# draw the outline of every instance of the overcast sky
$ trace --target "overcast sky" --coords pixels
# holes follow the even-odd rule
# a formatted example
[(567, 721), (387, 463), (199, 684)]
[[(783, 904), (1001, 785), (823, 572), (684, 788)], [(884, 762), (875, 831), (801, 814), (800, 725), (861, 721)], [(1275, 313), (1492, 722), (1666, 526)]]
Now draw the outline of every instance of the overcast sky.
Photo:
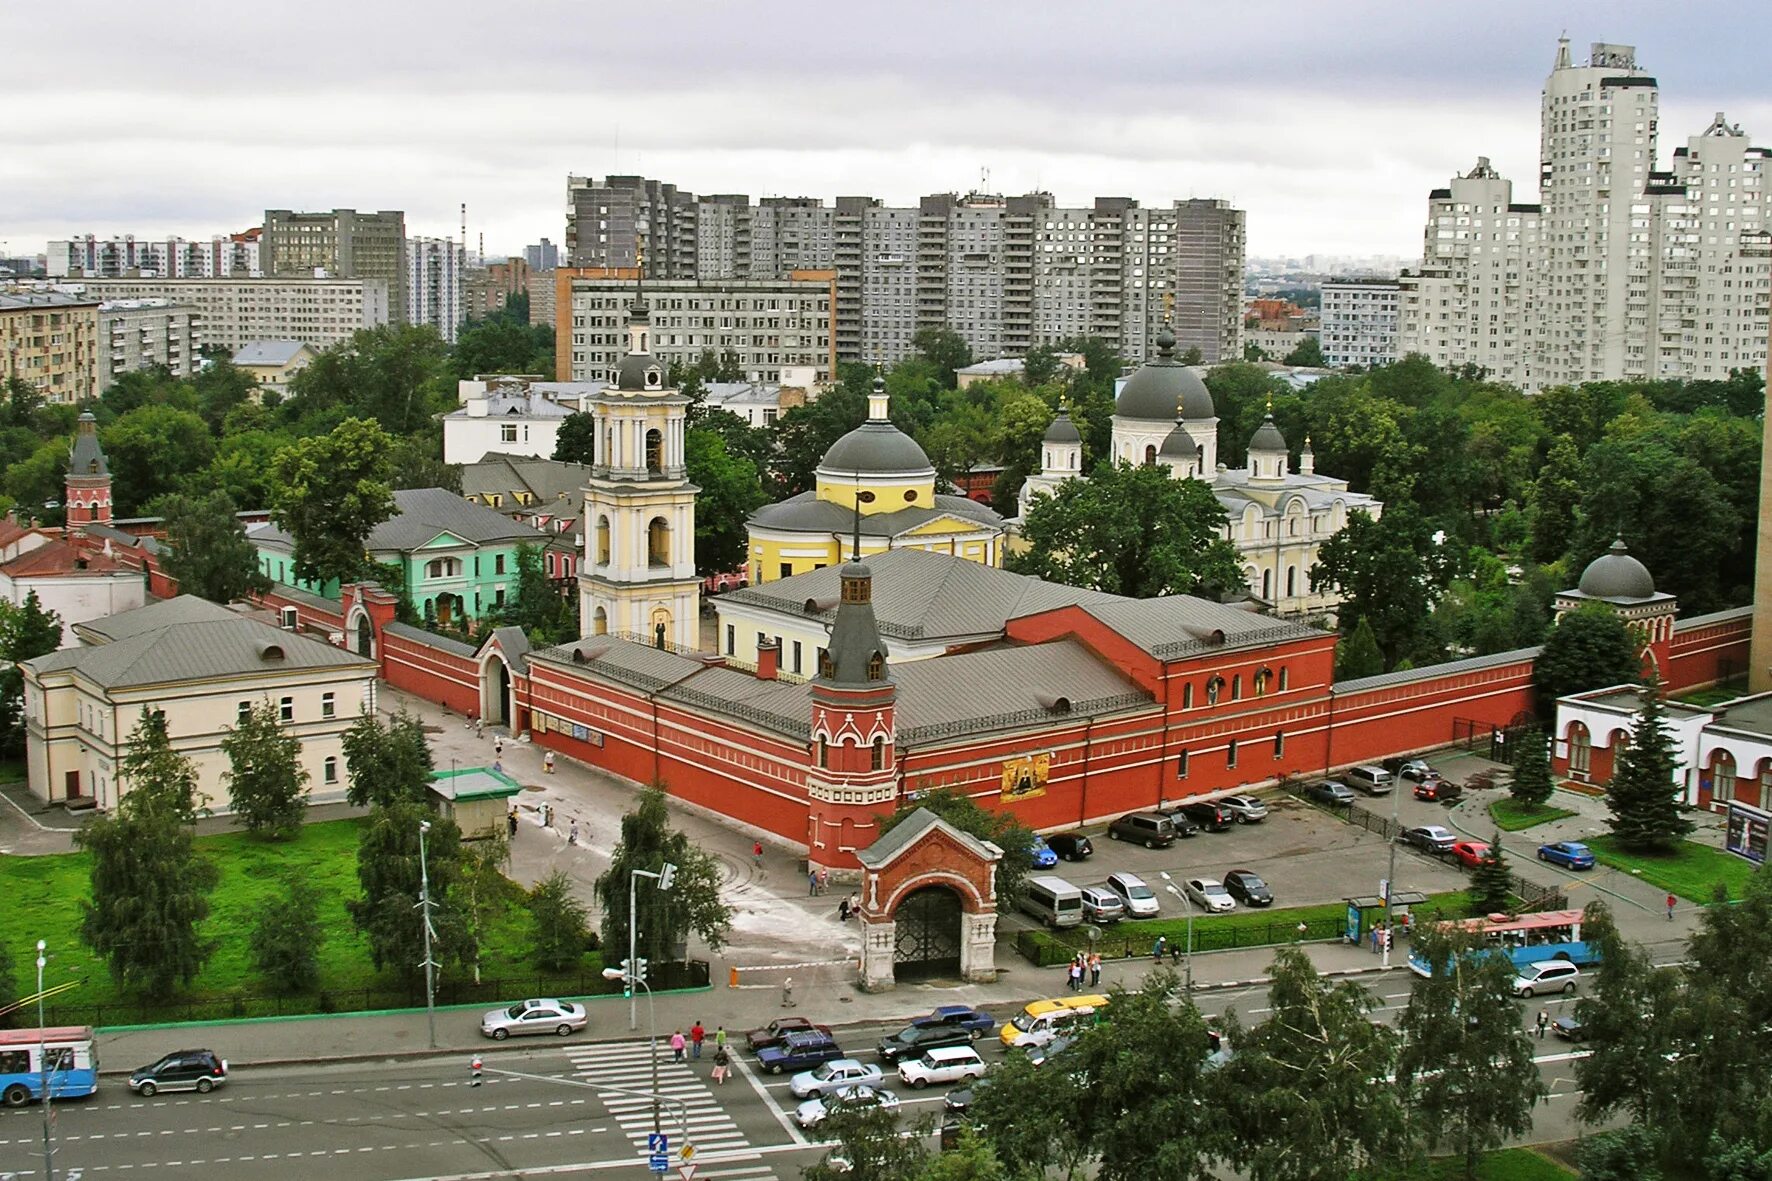
[(989, 186), (992, 191), (1050, 190), (1063, 204), (1122, 194), (1152, 205), (1192, 196), (1224, 197), (1248, 211), (1249, 254), (1418, 254), (1427, 191), (1486, 154), (1516, 185), (1516, 200), (1535, 199), (1539, 91), (1565, 29), (1579, 62), (1593, 40), (1632, 44), (1662, 87), (1661, 162), (1721, 108), (1759, 143), (1772, 143), (1772, 93), (1763, 62), (1772, 6), (1760, 0), (1643, 3), (1638, 0), (1496, 0), (1483, 4), (1336, 0), (1066, 4), (889, 0), (885, 3), (556, 0), (308, 0), (279, 6), (218, 0), (63, 0), (48, 4), (0, 2), (0, 41), (13, 49), (0, 84), (0, 253), (39, 253), (48, 239), (85, 233), (207, 236), (258, 225), (265, 207), (404, 209), (411, 234), (458, 235), (460, 202), (469, 203), (470, 245), (483, 232), (489, 256), (562, 235), (566, 175), (638, 172), (693, 191), (824, 197), (863, 192), (902, 205), (925, 193)]

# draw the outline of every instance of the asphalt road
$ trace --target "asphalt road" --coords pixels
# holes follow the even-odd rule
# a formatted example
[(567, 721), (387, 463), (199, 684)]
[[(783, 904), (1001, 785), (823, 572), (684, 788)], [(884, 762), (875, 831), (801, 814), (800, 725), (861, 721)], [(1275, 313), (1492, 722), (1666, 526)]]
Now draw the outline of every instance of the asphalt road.
[[(479, 1181), (592, 1174), (648, 1179), (645, 1154), (654, 1119), (649, 1098), (623, 1092), (651, 1090), (651, 1064), (644, 1041), (550, 1041), (544, 1045), (488, 1050), (482, 1086), (472, 1087), (466, 1058), (235, 1070), (224, 1087), (209, 1095), (167, 1094), (140, 1100), (112, 1077), (92, 1099), (55, 1106), (56, 1175), (64, 1181), (133, 1176), (250, 1181), (324, 1177), (332, 1181)], [(747, 1059), (723, 1087), (711, 1083), (711, 1060), (674, 1064), (665, 1049), (659, 1067), (659, 1089), (667, 1098), (659, 1120), (671, 1143), (671, 1179), (678, 1180), (684, 1128), (696, 1149), (694, 1178), (739, 1181), (787, 1181), (822, 1155), (823, 1147), (794, 1124), (787, 1077), (761, 1075)], [(1551, 1099), (1540, 1109), (1533, 1140), (1573, 1138), (1575, 1048), (1552, 1039), (1536, 1045)], [(31, 1107), (0, 1113), (0, 1181), (42, 1177), (40, 1109)], [(1211, 1015), (1233, 1007), (1247, 1024), (1267, 1015), (1266, 988), (1204, 992), (1198, 1000)], [(1380, 1003), (1376, 1017), (1393, 1021), (1407, 1002), (1410, 976), (1401, 969), (1368, 981)], [(871, 1061), (874, 1041), (898, 1026), (863, 1024), (839, 1028), (839, 1039), (855, 1056)], [(897, 1088), (906, 1117), (939, 1112), (943, 1091)], [(1555, 1016), (1573, 1001), (1560, 998), (1521, 1004), (1523, 1026), (1544, 1006)], [(979, 1043), (988, 1062), (1000, 1056), (994, 1037)], [(547, 1078), (511, 1077), (507, 1071)]]

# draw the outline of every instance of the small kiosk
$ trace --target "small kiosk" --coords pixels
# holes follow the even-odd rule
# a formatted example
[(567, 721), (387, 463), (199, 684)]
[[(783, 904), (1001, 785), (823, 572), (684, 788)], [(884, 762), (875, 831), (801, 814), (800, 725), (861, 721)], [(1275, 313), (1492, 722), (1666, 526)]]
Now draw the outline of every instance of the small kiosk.
[(496, 836), (504, 831), (508, 806), (507, 801), (521, 790), (520, 785), (500, 769), (480, 767), (431, 772), (429, 789), (441, 799), (440, 809), (443, 814), (455, 820), (464, 839), (480, 839)]

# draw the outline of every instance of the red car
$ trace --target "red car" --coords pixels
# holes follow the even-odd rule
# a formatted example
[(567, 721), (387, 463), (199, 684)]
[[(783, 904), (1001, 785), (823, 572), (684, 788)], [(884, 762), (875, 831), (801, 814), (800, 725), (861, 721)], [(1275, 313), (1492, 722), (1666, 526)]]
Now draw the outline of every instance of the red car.
[(1455, 858), (1463, 865), (1474, 868), (1481, 864), (1489, 855), (1490, 847), (1488, 843), (1476, 841), (1460, 841), (1452, 844), (1451, 851)]
[(1413, 789), (1414, 798), (1432, 802), (1444, 802), (1458, 799), (1463, 793), (1462, 787), (1437, 776), (1433, 776), (1417, 783)]

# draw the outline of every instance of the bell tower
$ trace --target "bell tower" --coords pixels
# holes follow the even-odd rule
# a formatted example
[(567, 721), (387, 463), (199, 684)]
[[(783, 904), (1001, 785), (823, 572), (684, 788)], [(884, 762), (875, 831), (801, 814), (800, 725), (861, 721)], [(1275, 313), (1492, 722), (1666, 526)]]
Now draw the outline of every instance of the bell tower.
[(68, 526), (91, 524), (109, 524), (112, 519), (112, 488), (108, 462), (97, 437), (95, 416), (89, 411), (79, 415), (65, 482), (65, 520)]
[(610, 376), (610, 385), (589, 402), (595, 430), (593, 467), (585, 488), (585, 551), (580, 567), (580, 631), (586, 635), (616, 634), (638, 642), (693, 651), (699, 647), (700, 582), (695, 570), (694, 513), (697, 488), (687, 480), (685, 465), (686, 412), (690, 399), (666, 385), (664, 367), (650, 352), (650, 312), (638, 290), (629, 316), (627, 352)]

